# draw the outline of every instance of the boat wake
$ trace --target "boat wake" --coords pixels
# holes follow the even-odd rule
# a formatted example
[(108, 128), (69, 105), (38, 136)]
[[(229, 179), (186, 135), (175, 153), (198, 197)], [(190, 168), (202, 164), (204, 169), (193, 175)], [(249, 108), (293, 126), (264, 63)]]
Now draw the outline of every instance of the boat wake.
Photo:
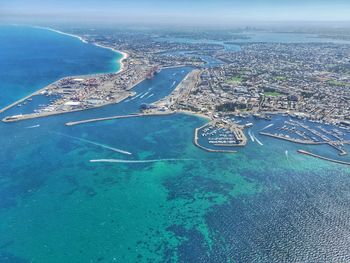
[(77, 137), (64, 134), (59, 133), (59, 135), (70, 138), (83, 142), (100, 147), (106, 149), (119, 153), (127, 155), (131, 155), (133, 154), (127, 151), (123, 150), (113, 147), (96, 142), (92, 141)]
[(131, 101), (137, 98), (141, 95), (143, 94), (140, 93), (135, 96), (129, 99), (129, 101)]
[(248, 134), (252, 142), (255, 142), (255, 140), (253, 136), (252, 135), (251, 131), (249, 129)]
[(146, 92), (142, 95), (141, 94), (140, 99), (143, 99), (147, 94), (148, 96), (149, 92), (150, 91)]
[(146, 163), (165, 162), (169, 162), (186, 161), (193, 161), (196, 159), (160, 159), (142, 160), (133, 160), (115, 159), (97, 159), (93, 160), (90, 160), (91, 163), (132, 163)]
[(261, 130), (263, 130), (267, 129), (273, 126), (274, 126), (274, 124), (270, 124), (268, 125)]
[(25, 127), (27, 129), (31, 129), (40, 127), (40, 125), (35, 125), (31, 126)]
[(256, 137), (254, 133), (252, 135), (253, 137), (259, 145), (263, 146), (263, 143)]

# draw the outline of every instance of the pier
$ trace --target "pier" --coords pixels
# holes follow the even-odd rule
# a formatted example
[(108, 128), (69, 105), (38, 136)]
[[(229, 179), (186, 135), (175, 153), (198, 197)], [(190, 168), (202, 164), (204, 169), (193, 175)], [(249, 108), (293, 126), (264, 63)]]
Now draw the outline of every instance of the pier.
[[(128, 98), (133, 96), (134, 94), (131, 90), (136, 86), (145, 80), (149, 71), (150, 65), (140, 66), (144, 64), (135, 63), (135, 67), (128, 64), (126, 68), (122, 67), (120, 71), (114, 73), (81, 75), (77, 76), (67, 76), (53, 82), (45, 87), (34, 92), (25, 97), (18, 100), (0, 110), (0, 114), (13, 107), (37, 95), (58, 95), (60, 98), (48, 104), (45, 109), (34, 113), (20, 114), (12, 116), (7, 116), (1, 120), (4, 122), (13, 122), (50, 116), (102, 107), (107, 105), (119, 103)], [(68, 104), (71, 100), (80, 104), (72, 106)], [(90, 103), (89, 100), (93, 100), (98, 97), (97, 102)]]
[(322, 156), (312, 153), (308, 152), (304, 150), (298, 150), (298, 153), (314, 157), (319, 159), (328, 161), (339, 164), (346, 165), (350, 166), (350, 162), (342, 161), (329, 158)]
[(274, 134), (263, 132), (259, 132), (259, 134), (267, 136), (278, 139), (289, 141), (294, 143), (303, 144), (317, 145), (321, 144), (325, 144), (325, 142), (316, 142), (309, 140), (300, 140), (298, 139), (288, 138), (284, 136)]
[(282, 140), (285, 140), (291, 142), (300, 144), (313, 145), (328, 145), (334, 148), (340, 152), (339, 154), (340, 156), (344, 156), (347, 155), (347, 151), (343, 148), (338, 145), (339, 143), (346, 144), (350, 144), (350, 142), (345, 140), (343, 141), (338, 142), (336, 141), (321, 141), (317, 142), (309, 140), (304, 140), (289, 138), (280, 135), (263, 132), (259, 132), (259, 134)]
[(65, 79), (86, 79), (90, 77), (96, 77), (99, 75), (103, 75), (101, 74), (88, 74), (86, 75), (75, 75), (71, 76), (63, 77), (58, 80), (53, 82), (46, 86), (20, 99), (1, 109), (0, 110), (0, 114), (17, 105), (33, 97), (41, 94), (47, 90), (50, 86), (58, 84), (61, 81)]
[(0, 110), (0, 114), (17, 105), (27, 100), (28, 99), (32, 98), (34, 96), (38, 95), (42, 92), (46, 90), (47, 86), (43, 88), (38, 90), (33, 93), (32, 93), (25, 97), (20, 99), (5, 107), (1, 109)]
[(175, 114), (175, 112), (161, 112), (157, 113), (150, 114), (146, 113), (135, 114), (123, 115), (119, 115), (115, 116), (98, 118), (82, 120), (73, 122), (68, 122), (64, 124), (67, 126), (73, 126), (90, 123), (105, 121), (113, 120), (118, 119), (135, 118), (139, 117), (156, 116), (165, 116)]
[[(93, 106), (91, 107), (74, 109), (70, 110), (62, 111), (57, 111), (43, 112), (37, 113), (23, 114), (11, 116), (8, 116), (2, 119), (2, 122), (8, 123), (9, 122), (15, 122), (25, 120), (40, 118), (69, 113), (77, 112), (82, 111), (99, 108), (105, 106), (112, 104), (117, 104), (130, 97), (130, 93), (120, 97), (118, 100), (112, 101), (98, 105)], [(18, 101), (14, 104), (12, 104), (5, 108), (4, 110), (6, 110), (20, 103), (20, 101)], [(23, 101), (28, 98), (30, 98), (35, 95), (31, 95), (21, 100)]]

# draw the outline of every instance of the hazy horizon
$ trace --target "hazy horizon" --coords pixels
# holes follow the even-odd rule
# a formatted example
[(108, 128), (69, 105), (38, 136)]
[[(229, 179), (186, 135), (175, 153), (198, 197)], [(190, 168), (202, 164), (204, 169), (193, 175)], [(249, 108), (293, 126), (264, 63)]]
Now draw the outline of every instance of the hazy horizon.
[(84, 1), (80, 0), (72, 2), (67, 0), (58, 1), (54, 0), (43, 1), (37, 0), (30, 1), (20, 0), (0, 2), (0, 22), (25, 23), (60, 23), (64, 22), (105, 24), (112, 23), (174, 24), (185, 25), (209, 25), (252, 24), (281, 22), (301, 22), (308, 23), (316, 21), (320, 21), (333, 23), (337, 22), (346, 23), (350, 22), (350, 2), (343, 0), (326, 1), (322, 0), (310, 0), (306, 1), (298, 0), (286, 0), (282, 1), (272, 0), (254, 0), (242, 1), (214, 0), (171, 1), (151, 0), (146, 2), (141, 0), (117, 1), (108, 0), (96, 1), (88, 0)]

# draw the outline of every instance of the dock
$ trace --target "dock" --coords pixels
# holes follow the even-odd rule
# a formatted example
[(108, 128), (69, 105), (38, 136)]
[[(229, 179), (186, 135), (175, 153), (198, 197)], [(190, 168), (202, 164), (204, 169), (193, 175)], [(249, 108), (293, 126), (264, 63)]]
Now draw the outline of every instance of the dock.
[[(282, 140), (284, 140), (295, 143), (309, 145), (328, 145), (334, 148), (340, 152), (339, 154), (340, 156), (344, 156), (347, 155), (347, 151), (338, 145), (339, 142), (335, 141), (323, 141), (317, 142), (309, 140), (302, 140), (298, 139), (288, 138), (284, 136), (274, 134), (263, 132), (259, 132), (259, 134)], [(344, 141), (340, 141), (340, 143), (345, 144), (350, 144), (350, 142), (345, 140)]]
[(294, 143), (303, 144), (317, 145), (321, 144), (325, 144), (326, 143), (320, 142), (316, 142), (309, 140), (302, 140), (290, 138), (287, 138), (287, 137), (274, 134), (263, 132), (259, 132), (259, 134), (267, 136), (278, 139), (283, 140), (289, 141)]
[(199, 144), (198, 139), (198, 134), (199, 130), (200, 130), (208, 124), (206, 124), (200, 127), (195, 129), (194, 135), (194, 139), (193, 141), (196, 147), (197, 146), (199, 148), (208, 152), (219, 153), (237, 153), (237, 151), (231, 150), (211, 149), (203, 146)]
[(47, 86), (34, 92), (14, 102), (9, 105), (4, 107), (5, 108), (0, 109), (0, 114), (17, 105), (27, 100), (28, 99), (32, 98), (34, 96), (38, 95), (42, 92), (46, 90)]
[[(130, 96), (131, 95), (127, 94), (126, 95), (121, 97), (117, 100), (108, 102), (94, 106), (85, 108), (81, 108), (63, 111), (54, 111), (46, 112), (34, 113), (18, 115), (10, 116), (6, 116), (6, 117), (2, 119), (2, 122), (8, 123), (12, 122), (16, 122), (26, 120), (40, 118), (58, 115), (71, 113), (76, 112), (89, 110), (98, 108), (114, 104), (117, 104), (130, 97)], [(20, 100), (15, 103), (10, 105), (3, 109), (4, 111), (20, 103)], [(21, 100), (22, 101), (26, 100), (26, 99), (31, 97), (34, 96), (33, 94)]]
[[(137, 78), (132, 80), (125, 88), (115, 91), (116, 87), (115, 81), (121, 78), (131, 70), (124, 69), (116, 73), (99, 74), (93, 74), (74, 76), (69, 76), (61, 78), (34, 92), (25, 97), (18, 100), (0, 110), (0, 114), (17, 105), (37, 95), (52, 94), (53, 90), (55, 95), (59, 94), (62, 98), (60, 100), (60, 104), (51, 103), (46, 106), (55, 107), (53, 110), (48, 110), (32, 113), (13, 115), (15, 116), (7, 116), (1, 120), (4, 122), (16, 122), (18, 121), (32, 119), (57, 115), (79, 111), (82, 111), (119, 103), (128, 98), (134, 96), (133, 92), (131, 90), (147, 78), (143, 75), (137, 75)], [(100, 103), (91, 103), (93, 104), (86, 103), (91, 96), (79, 101), (82, 105), (77, 108), (73, 108), (61, 109), (65, 106), (65, 102), (69, 102), (70, 98), (64, 98), (62, 94), (65, 94), (65, 84), (61, 82), (78, 79), (82, 81), (85, 80), (87, 81), (91, 78), (99, 79), (100, 83), (98, 84), (101, 89), (105, 91), (109, 91), (113, 90), (117, 96), (114, 96), (111, 100), (103, 98)], [(69, 89), (76, 92), (85, 87), (79, 87), (74, 89), (69, 85)], [(86, 88), (85, 92), (89, 90)], [(106, 79), (107, 77), (111, 79)]]

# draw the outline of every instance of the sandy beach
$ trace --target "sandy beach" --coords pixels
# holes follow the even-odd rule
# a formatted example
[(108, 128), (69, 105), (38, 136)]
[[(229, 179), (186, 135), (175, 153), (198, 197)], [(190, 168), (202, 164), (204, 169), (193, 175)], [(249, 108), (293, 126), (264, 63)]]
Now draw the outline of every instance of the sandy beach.
[[(129, 56), (129, 54), (123, 51), (117, 50), (111, 47), (105, 46), (98, 43), (90, 43), (98, 47), (110, 50), (114, 52), (114, 53), (118, 53), (122, 55), (122, 57), (117, 61), (120, 65), (120, 69), (115, 73), (119, 73), (123, 71), (125, 67), (124, 62)], [(89, 44), (89, 42), (82, 37), (80, 36), (68, 33), (55, 29), (49, 27), (33, 26), (31, 27), (41, 29), (47, 30), (60, 34), (76, 38), (86, 44)]]
[[(101, 48), (108, 49), (116, 53), (122, 54), (122, 59), (121, 57), (118, 61), (119, 64), (120, 62), (120, 69), (115, 73), (119, 73), (123, 71), (125, 67), (124, 62), (129, 56), (129, 54), (125, 52), (118, 50), (114, 49), (114, 48), (106, 46), (96, 43), (92, 43), (92, 44)], [(75, 36), (78, 37), (80, 36)]]
[(205, 119), (209, 121), (213, 120), (208, 116), (200, 113), (199, 113), (186, 110), (178, 110), (175, 112), (184, 114), (189, 115), (190, 115)]
[[(60, 34), (76, 38), (77, 39), (86, 44), (92, 44), (101, 48), (108, 49), (115, 53), (121, 54), (123, 56), (116, 61), (120, 64), (120, 66), (119, 70), (115, 72), (117, 74), (121, 72), (125, 69), (125, 65), (124, 62), (129, 56), (129, 54), (125, 52), (117, 50), (113, 48), (106, 46), (101, 45), (97, 43), (90, 43), (80, 36), (60, 31), (49, 27), (45, 27), (37, 26), (34, 25), (29, 27), (40, 29), (51, 31)], [(26, 100), (31, 97), (36, 95), (45, 90), (52, 83), (47, 86), (36, 91), (23, 98), (20, 99), (5, 107), (1, 109), (0, 108), (0, 113), (2, 113), (7, 110)], [(77, 77), (81, 77), (93, 75), (94, 74), (87, 74), (89, 75), (76, 76)], [(70, 76), (70, 77), (74, 77), (75, 76)]]
[(42, 29), (51, 31), (57, 33), (64, 35), (73, 37), (78, 39), (84, 43), (87, 44), (89, 43), (84, 39), (81, 37), (73, 34), (67, 33), (62, 31), (47, 27), (35, 26), (31, 26), (34, 28)]

